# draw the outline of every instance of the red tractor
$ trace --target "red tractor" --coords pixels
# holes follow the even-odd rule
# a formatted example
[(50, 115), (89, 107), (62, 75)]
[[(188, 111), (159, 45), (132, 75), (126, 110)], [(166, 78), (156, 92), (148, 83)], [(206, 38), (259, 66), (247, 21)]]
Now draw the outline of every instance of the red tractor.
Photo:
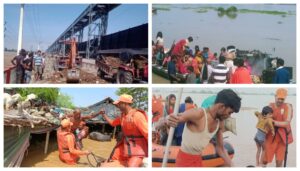
[(138, 55), (133, 55), (127, 52), (123, 52), (121, 53), (120, 53), (118, 58), (116, 57), (109, 57), (101, 56), (100, 59), (97, 59), (98, 72), (98, 76), (102, 79), (111, 79), (113, 83), (114, 82), (121, 84), (141, 83), (143, 83), (147, 82), (148, 78), (148, 59), (142, 56)]

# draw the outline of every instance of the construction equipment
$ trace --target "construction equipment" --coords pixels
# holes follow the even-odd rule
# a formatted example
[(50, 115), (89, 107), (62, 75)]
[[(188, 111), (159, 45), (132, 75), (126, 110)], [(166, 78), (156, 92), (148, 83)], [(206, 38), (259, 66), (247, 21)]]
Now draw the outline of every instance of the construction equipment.
[(98, 76), (102, 79), (112, 78), (112, 82), (115, 82), (119, 84), (129, 84), (135, 82), (141, 83), (143, 82), (147, 82), (147, 78), (145, 73), (147, 69), (147, 58), (140, 55), (134, 55), (130, 53), (126, 52), (121, 52), (118, 56), (117, 58), (116, 55), (109, 57), (101, 56), (101, 58), (97, 60), (98, 72)]
[(71, 40), (67, 41), (63, 41), (63, 43), (68, 44), (70, 44), (70, 51), (68, 57), (64, 56), (59, 57), (58, 62), (57, 60), (58, 65), (58, 69), (67, 69), (66, 82), (69, 83), (79, 83), (80, 81), (80, 71), (81, 63), (82, 61), (80, 57), (77, 57), (77, 51), (76, 40), (75, 38), (71, 38)]

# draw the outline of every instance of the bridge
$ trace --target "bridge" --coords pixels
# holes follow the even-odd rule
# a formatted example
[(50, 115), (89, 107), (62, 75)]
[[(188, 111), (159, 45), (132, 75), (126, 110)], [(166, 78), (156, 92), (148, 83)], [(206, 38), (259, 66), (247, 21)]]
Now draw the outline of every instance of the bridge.
[(95, 46), (95, 41), (98, 42), (96, 46), (100, 46), (101, 38), (102, 36), (106, 35), (107, 28), (108, 24), (108, 16), (109, 12), (119, 6), (121, 4), (90, 4), (78, 17), (56, 40), (52, 43), (46, 51), (49, 53), (61, 54), (65, 56), (66, 50), (66, 45), (61, 42), (68, 40), (72, 37), (76, 37), (79, 44), (83, 44), (84, 30), (88, 26), (87, 37), (87, 41), (85, 41), (85, 49), (80, 48), (78, 54), (86, 58), (90, 58), (92, 49), (96, 49), (92, 47)]
[[(88, 80), (85, 82), (94, 82), (98, 77), (97, 75), (98, 67), (95, 59), (102, 54), (109, 56), (117, 56), (122, 52), (126, 51), (134, 55), (139, 56), (148, 57), (148, 23), (146, 23), (113, 33), (108, 35), (106, 34), (108, 25), (109, 13), (122, 4), (90, 4), (73, 22), (67, 29), (58, 36), (54, 42), (50, 45), (46, 51), (49, 54), (63, 56), (67, 56), (70, 50), (70, 45), (64, 43), (72, 38), (76, 38), (78, 54), (82, 59), (81, 73), (86, 73), (82, 77), (83, 80)], [(55, 83), (60, 81), (60, 79), (51, 79), (56, 76), (56, 74), (52, 67), (57, 65), (57, 58), (47, 58), (48, 62), (48, 68), (45, 69), (45, 83), (50, 81)], [(4, 83), (16, 83), (16, 70), (15, 66), (12, 66), (4, 69)], [(100, 82), (106, 82), (103, 78)]]

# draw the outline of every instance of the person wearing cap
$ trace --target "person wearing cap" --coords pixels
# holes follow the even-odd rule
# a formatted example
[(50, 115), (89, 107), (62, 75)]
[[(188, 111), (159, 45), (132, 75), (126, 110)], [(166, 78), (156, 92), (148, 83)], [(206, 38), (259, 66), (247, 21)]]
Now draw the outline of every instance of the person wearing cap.
[[(143, 158), (148, 156), (148, 125), (147, 116), (144, 111), (135, 109), (131, 107), (133, 100), (133, 96), (126, 94), (122, 94), (116, 102), (112, 103), (119, 108), (121, 112), (121, 116), (113, 120), (108, 117), (101, 109), (99, 114), (102, 114), (103, 118), (113, 127), (120, 125), (122, 130), (123, 136), (122, 140), (115, 146), (114, 152), (111, 158), (113, 160), (117, 160), (124, 165), (128, 167), (141, 167), (143, 160)], [(106, 163), (105, 166), (109, 166), (109, 163)]]
[(225, 63), (224, 63), (226, 67), (230, 70), (230, 74), (233, 74), (235, 72), (236, 66), (235, 68), (233, 60), (236, 58), (236, 50), (235, 46), (231, 46), (233, 45), (227, 47), (227, 52), (225, 57), (226, 59)]
[(271, 131), (271, 132), (274, 137), (275, 133), (274, 126), (273, 127), (273, 122), (272, 118), (273, 110), (271, 107), (267, 106), (265, 106), (262, 110), (262, 112), (258, 112), (258, 111), (255, 112), (255, 116), (258, 118), (258, 122), (256, 126), (257, 130), (257, 132), (254, 139), (256, 143), (257, 148), (256, 159), (256, 166), (265, 166), (263, 165), (263, 161), (265, 154), (265, 146), (266, 134)]
[(285, 102), (288, 93), (286, 89), (284, 88), (279, 88), (276, 90), (275, 99), (275, 103), (270, 103), (270, 107), (272, 108), (273, 112), (273, 121), (275, 128), (275, 133), (274, 137), (270, 132), (266, 135), (266, 149), (264, 161), (264, 164), (270, 163), (273, 161), (274, 155), (276, 159), (276, 167), (281, 167), (283, 166), (283, 162), (285, 158), (286, 149), (287, 145), (292, 143), (293, 141), (293, 137), (290, 124), (293, 117), (293, 108), (291, 104)]
[(83, 147), (82, 143), (82, 139), (87, 137), (89, 133), (89, 128), (85, 125), (85, 121), (96, 117), (100, 114), (93, 113), (93, 112), (87, 115), (81, 115), (81, 111), (80, 109), (76, 109), (71, 113), (63, 116), (62, 119), (69, 118), (72, 123), (71, 130), (71, 131), (75, 136), (76, 141), (76, 145), (81, 149)]
[(71, 128), (73, 124), (70, 120), (71, 119), (63, 119), (61, 122), (61, 126), (57, 131), (57, 140), (58, 144), (59, 156), (60, 160), (66, 163), (66, 164), (73, 165), (77, 163), (80, 158), (81, 155), (88, 155), (90, 152), (86, 150), (84, 151), (80, 150), (76, 145), (75, 141), (75, 137), (73, 133), (71, 132)]
[(26, 50), (22, 49), (19, 51), (19, 55), (14, 57), (11, 61), (12, 64), (15, 65), (16, 69), (16, 82), (17, 84), (21, 84), (24, 83), (24, 79), (25, 73), (24, 65), (23, 63), (27, 53)]
[(202, 167), (202, 152), (209, 143), (212, 138), (216, 135), (216, 150), (218, 154), (224, 161), (226, 166), (233, 166), (231, 159), (228, 154), (224, 148), (223, 137), (223, 131), (225, 130), (224, 123), (225, 119), (229, 118), (231, 114), (239, 112), (241, 105), (241, 99), (233, 90), (229, 89), (224, 89), (218, 93), (215, 101), (213, 105), (207, 108), (197, 108), (191, 109), (177, 115), (170, 114), (167, 119), (167, 124), (172, 127), (177, 127), (179, 123), (185, 123), (185, 124), (182, 136), (182, 141), (180, 149), (177, 156), (175, 165), (178, 167)]

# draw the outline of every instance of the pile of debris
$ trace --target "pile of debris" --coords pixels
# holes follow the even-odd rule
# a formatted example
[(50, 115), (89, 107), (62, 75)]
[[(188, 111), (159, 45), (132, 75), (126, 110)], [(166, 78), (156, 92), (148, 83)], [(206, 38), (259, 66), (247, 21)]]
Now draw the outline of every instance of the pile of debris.
[(55, 125), (59, 126), (60, 124), (60, 122), (59, 117), (52, 113), (51, 112), (39, 111), (35, 109), (26, 109), (28, 110), (23, 110), (23, 113), (19, 113), (19, 110), (14, 110), (6, 111), (4, 114), (4, 125), (9, 126), (19, 126), (17, 127), (29, 126), (32, 128), (51, 127), (55, 126)]
[[(95, 74), (86, 72), (82, 70), (80, 72), (80, 83), (87, 83), (92, 84), (90, 83), (97, 84), (104, 84), (108, 82), (106, 81), (101, 79)], [(66, 82), (66, 77), (67, 71), (65, 70), (61, 71), (57, 71), (52, 74), (49, 78), (45, 80), (46, 82), (54, 84), (65, 84)]]
[(66, 78), (65, 80), (63, 73), (60, 71), (55, 71), (50, 77), (48, 80), (50, 83), (65, 83), (66, 82)]
[(102, 58), (106, 64), (107, 64), (113, 67), (114, 68), (116, 68), (120, 66), (122, 62), (119, 58), (111, 56), (107, 56), (107, 57), (102, 56)]
[[(61, 71), (57, 70), (56, 70), (53, 68), (55, 59), (47, 58), (47, 63), (44, 74), (44, 79), (37, 82), (35, 83), (42, 83), (61, 84), (65, 84), (66, 82), (67, 71), (66, 69)], [(80, 83), (84, 83), (103, 84), (107, 83), (107, 81), (103, 80), (98, 77), (97, 78), (97, 73), (89, 73), (81, 69), (80, 74)], [(117, 59), (113, 59), (113, 57), (109, 57), (108, 60), (111, 64), (117, 64), (115, 63), (119, 60)]]
[[(31, 128), (42, 127), (51, 127), (60, 125), (60, 123), (59, 114), (52, 111), (51, 113), (50, 108), (53, 108), (52, 107), (41, 101), (43, 100), (36, 98), (38, 97), (34, 94), (29, 94), (24, 101), (22, 101), (23, 97), (22, 97), (18, 94), (11, 96), (9, 94), (5, 93), (4, 100), (5, 111), (4, 112), (4, 125), (9, 126), (16, 126), (20, 127), (25, 126), (30, 126)], [(14, 98), (17, 97), (19, 98)]]
[[(122, 63), (121, 59), (119, 57), (107, 56), (103, 56), (101, 57), (104, 62), (109, 65), (113, 67), (114, 68), (115, 68), (119, 67)], [(138, 57), (137, 55), (133, 57), (135, 65), (139, 68), (143, 68), (144, 66), (148, 61), (149, 60), (145, 57), (140, 55)], [(128, 60), (127, 62), (129, 62)]]
[(80, 83), (86, 84), (87, 83), (92, 84), (90, 83), (97, 84), (105, 84), (108, 82), (100, 78), (96, 75), (91, 73), (86, 72), (82, 70), (81, 69), (80, 78)]
[(141, 69), (145, 67), (146, 63), (148, 63), (148, 59), (147, 58), (143, 56), (139, 56), (136, 60), (135, 58), (135, 62), (138, 69)]

